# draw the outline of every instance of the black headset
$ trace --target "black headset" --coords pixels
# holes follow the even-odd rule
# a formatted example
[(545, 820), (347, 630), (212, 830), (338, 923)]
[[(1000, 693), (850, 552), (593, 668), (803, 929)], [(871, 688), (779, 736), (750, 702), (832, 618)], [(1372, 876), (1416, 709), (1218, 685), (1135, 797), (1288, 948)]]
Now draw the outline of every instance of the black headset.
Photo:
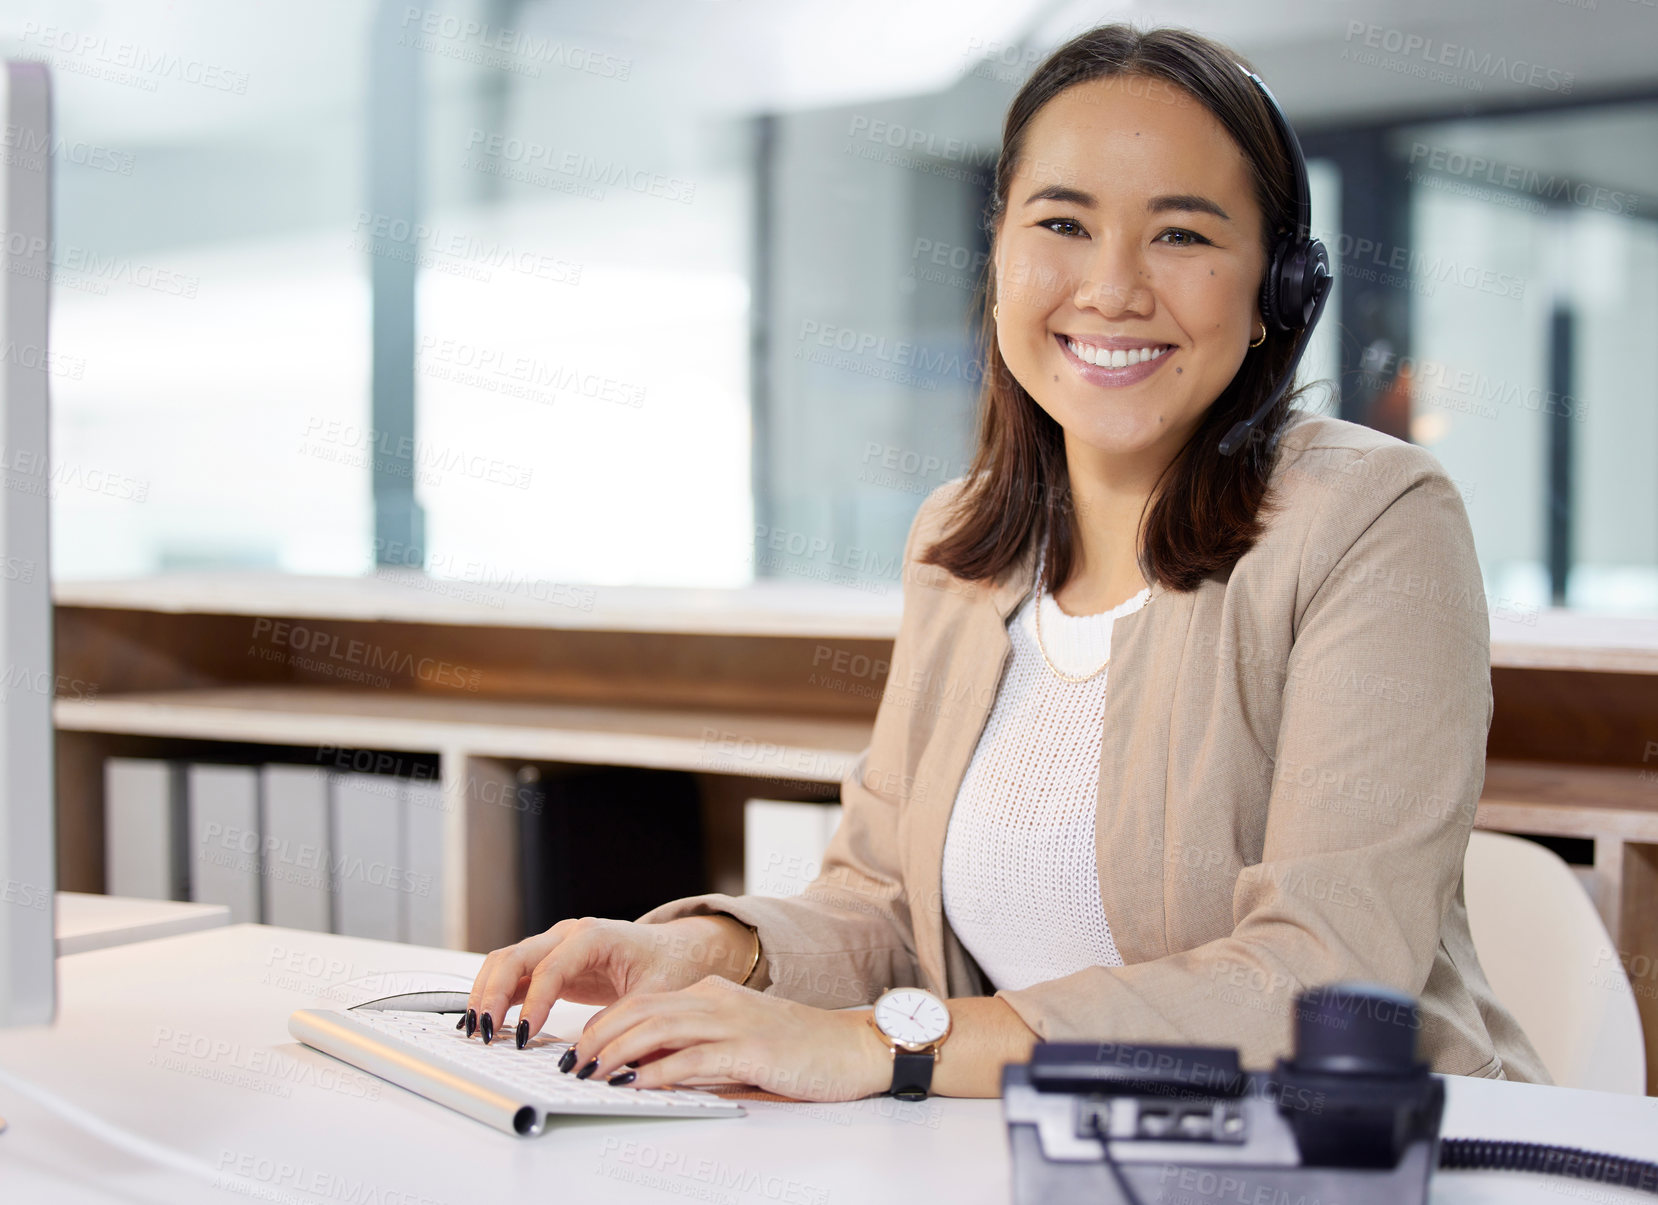
[(1253, 428), (1274, 407), (1293, 382), (1297, 366), (1305, 352), (1332, 285), (1328, 254), (1324, 244), (1310, 234), (1310, 187), (1303, 153), (1297, 138), (1275, 97), (1257, 74), (1237, 64), (1263, 95), (1292, 163), (1295, 185), (1295, 229), (1276, 234), (1259, 299), (1260, 316), (1269, 329), (1300, 331), (1294, 354), (1273, 394), (1248, 418), (1235, 424), (1218, 445), (1220, 454), (1230, 456), (1246, 442)]

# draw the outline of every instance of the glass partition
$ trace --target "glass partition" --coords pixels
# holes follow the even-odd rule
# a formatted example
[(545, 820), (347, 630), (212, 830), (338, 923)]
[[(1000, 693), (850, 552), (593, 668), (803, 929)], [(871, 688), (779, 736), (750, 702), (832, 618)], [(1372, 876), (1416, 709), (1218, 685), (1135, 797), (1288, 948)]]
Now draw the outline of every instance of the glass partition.
[[(466, 581), (728, 586), (777, 577), (892, 591), (908, 522), (925, 493), (965, 469), (972, 450), (979, 366), (969, 327), (987, 251), (980, 221), (1006, 104), (1045, 51), (1019, 36), (1037, 17), (1018, 5), (921, 3), (882, 25), (879, 49), (805, 7), (461, 0), (436, 4), (309, 0), (276, 8), (192, 0), (139, 0), (119, 6), (0, 0), (0, 49), (54, 66), (59, 144), (6, 152), (55, 162), (54, 400), (55, 570), (62, 577), (114, 577), (197, 567), (347, 575), (399, 564)], [(1534, 89), (1525, 111), (1340, 126), (1289, 104), (1309, 133), (1315, 224), (1336, 259), (1337, 289), (1302, 370), (1323, 406), (1429, 446), (1462, 487), (1496, 605), (1650, 612), (1658, 607), (1658, 345), (1650, 336), (1658, 311), (1658, 99), (1597, 105)], [(1372, 222), (1403, 257), (1402, 287), (1378, 298), (1366, 252)]]
[(1413, 404), (1411, 435), (1434, 452), (1463, 487), (1492, 603), (1521, 610), (1557, 604), (1598, 611), (1658, 611), (1658, 411), (1658, 213), (1658, 102), (1401, 127), (1392, 147), (1411, 184), (1409, 216), (1418, 277), (1431, 286), (1413, 291), (1410, 356), (1389, 368), (1408, 380)]

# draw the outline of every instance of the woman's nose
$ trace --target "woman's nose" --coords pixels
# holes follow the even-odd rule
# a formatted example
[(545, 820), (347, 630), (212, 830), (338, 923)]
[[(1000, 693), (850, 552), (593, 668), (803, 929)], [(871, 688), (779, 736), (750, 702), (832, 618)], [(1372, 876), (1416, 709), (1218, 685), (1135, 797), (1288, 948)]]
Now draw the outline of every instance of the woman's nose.
[(1105, 237), (1097, 240), (1095, 253), (1089, 257), (1072, 299), (1079, 308), (1092, 308), (1108, 316), (1127, 312), (1140, 316), (1148, 315), (1152, 297), (1143, 260), (1130, 240)]

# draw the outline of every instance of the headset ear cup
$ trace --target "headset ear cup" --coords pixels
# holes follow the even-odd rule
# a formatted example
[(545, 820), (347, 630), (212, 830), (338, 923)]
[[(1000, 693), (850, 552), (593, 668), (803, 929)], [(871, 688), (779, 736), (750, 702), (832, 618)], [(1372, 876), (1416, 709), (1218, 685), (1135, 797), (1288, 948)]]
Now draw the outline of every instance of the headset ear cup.
[(1301, 324), (1304, 326), (1311, 322), (1320, 291), (1320, 277), (1328, 281), (1330, 274), (1328, 251), (1320, 240), (1312, 239), (1307, 242), (1303, 278), (1303, 315)]
[(1287, 249), (1284, 259), (1278, 296), (1279, 311), (1278, 320), (1285, 329), (1299, 329), (1305, 325), (1311, 294), (1308, 277), (1309, 266), (1306, 243), (1298, 242)]
[(1280, 319), (1280, 284), (1283, 265), (1284, 243), (1275, 241), (1263, 280), (1260, 296), (1260, 311), (1262, 319), (1269, 329), (1281, 329), (1283, 325)]
[(1263, 288), (1261, 301), (1263, 316), (1270, 325), (1282, 330), (1302, 329), (1310, 322), (1317, 295), (1318, 277), (1329, 276), (1327, 251), (1319, 240), (1285, 241), (1276, 246)]

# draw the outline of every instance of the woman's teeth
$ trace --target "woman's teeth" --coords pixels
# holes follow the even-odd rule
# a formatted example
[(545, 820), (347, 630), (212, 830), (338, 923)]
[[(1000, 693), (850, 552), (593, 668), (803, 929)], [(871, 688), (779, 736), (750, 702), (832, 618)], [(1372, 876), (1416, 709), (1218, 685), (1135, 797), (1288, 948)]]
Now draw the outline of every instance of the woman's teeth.
[(1091, 364), (1108, 367), (1125, 367), (1156, 359), (1169, 350), (1168, 346), (1150, 346), (1128, 350), (1109, 350), (1078, 342), (1062, 336), (1067, 347), (1082, 360)]

